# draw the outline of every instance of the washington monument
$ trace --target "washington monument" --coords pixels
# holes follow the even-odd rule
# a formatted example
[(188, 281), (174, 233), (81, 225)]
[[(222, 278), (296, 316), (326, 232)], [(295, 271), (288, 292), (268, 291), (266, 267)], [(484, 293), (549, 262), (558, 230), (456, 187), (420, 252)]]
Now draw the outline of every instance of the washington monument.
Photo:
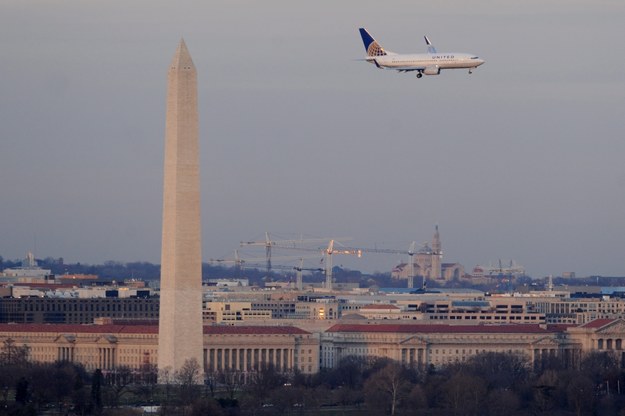
[(202, 315), (200, 193), (197, 92), (196, 70), (185, 43), (182, 39), (169, 67), (166, 117), (164, 171), (160, 304), (158, 356), (158, 370), (168, 370), (173, 374), (181, 369), (187, 360), (195, 359), (200, 366), (200, 373), (203, 373), (203, 338)]

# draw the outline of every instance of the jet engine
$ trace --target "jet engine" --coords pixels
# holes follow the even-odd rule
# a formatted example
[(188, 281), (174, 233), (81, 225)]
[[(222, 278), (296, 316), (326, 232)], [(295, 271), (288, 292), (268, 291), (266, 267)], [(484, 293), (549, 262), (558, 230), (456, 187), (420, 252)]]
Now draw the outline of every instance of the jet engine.
[(427, 75), (439, 75), (440, 73), (440, 67), (437, 65), (430, 65), (432, 66), (428, 66), (424, 69), (423, 73)]

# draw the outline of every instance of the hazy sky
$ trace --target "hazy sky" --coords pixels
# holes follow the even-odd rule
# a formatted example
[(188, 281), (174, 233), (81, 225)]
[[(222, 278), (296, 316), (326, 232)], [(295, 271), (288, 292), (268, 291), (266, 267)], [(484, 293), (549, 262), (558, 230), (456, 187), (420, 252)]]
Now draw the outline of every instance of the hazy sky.
[[(197, 66), (199, 83), (204, 259), (231, 256), (241, 240), (263, 238), (265, 230), (285, 237), (300, 233), (319, 237), (350, 236), (352, 246), (400, 248), (430, 240), (436, 223), (440, 228), (446, 262), (461, 262), (467, 269), (499, 259), (515, 259), (534, 277), (570, 271), (583, 275), (625, 275), (625, 15), (623, 0), (411, 1), (324, 0), (307, 2), (281, 0), (151, 1), (43, 1), (4, 0), (0, 5), (0, 256), (16, 260), (35, 248), (37, 257), (63, 257), (70, 262), (160, 261), (162, 162), (167, 67), (182, 36)], [(475, 53), (487, 61), (470, 76), (464, 69), (423, 77), (380, 70), (362, 60), (364, 49), (357, 30), (363, 24), (386, 49), (398, 52), (424, 52), (423, 34), (427, 34), (440, 51)], [(388, 271), (400, 255), (370, 255), (358, 261), (344, 257), (334, 263), (371, 271)]]

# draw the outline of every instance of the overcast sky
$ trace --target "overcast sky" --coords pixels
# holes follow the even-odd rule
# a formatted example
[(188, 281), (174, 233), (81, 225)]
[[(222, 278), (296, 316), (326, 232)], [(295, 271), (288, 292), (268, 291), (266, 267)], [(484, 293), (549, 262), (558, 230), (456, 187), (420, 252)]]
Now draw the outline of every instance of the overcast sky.
[[(419, 243), (431, 240), (435, 224), (439, 224), (446, 262), (461, 262), (469, 272), (475, 265), (513, 258), (534, 277), (574, 270), (579, 275), (625, 275), (625, 15), (623, 0), (413, 1), (322, 0), (307, 2), (285, 0), (147, 1), (43, 1), (3, 0), (0, 11), (0, 255), (9, 259), (23, 258), (30, 249), (39, 257), (64, 257), (67, 262), (99, 263), (107, 260), (160, 262), (160, 250), (166, 71), (180, 38), (184, 37), (198, 70), (201, 149), (203, 258), (230, 257), (241, 240), (264, 238), (266, 230), (279, 236), (352, 237), (351, 246), (407, 249), (413, 239)], [(423, 77), (380, 70), (361, 60), (364, 50), (357, 28), (364, 25), (386, 49), (398, 52), (425, 52), (424, 34), (442, 51), (474, 53), (487, 61), (470, 76), (464, 69)], [(369, 255), (362, 259), (336, 258), (335, 263), (370, 271), (387, 271), (402, 258), (398, 255)]]

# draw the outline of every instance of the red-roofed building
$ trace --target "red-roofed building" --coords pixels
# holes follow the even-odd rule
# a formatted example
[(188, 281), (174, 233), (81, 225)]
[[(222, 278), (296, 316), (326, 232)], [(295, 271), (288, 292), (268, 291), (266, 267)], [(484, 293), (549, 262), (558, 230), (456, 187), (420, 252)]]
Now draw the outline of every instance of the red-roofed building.
[(361, 307), (358, 313), (368, 319), (400, 319), (401, 315), (401, 308), (394, 305), (388, 304), (370, 304)]
[[(126, 325), (114, 324), (109, 321), (102, 324), (79, 325), (75, 324), (0, 324), (0, 345), (8, 340), (16, 346), (29, 346), (31, 360), (41, 362), (70, 361), (83, 364), (88, 370), (100, 369), (109, 371), (121, 367), (138, 369), (147, 364), (156, 366), (158, 347), (158, 325)], [(204, 326), (203, 334), (204, 340), (203, 358), (205, 369), (208, 373), (226, 370), (233, 370), (245, 373), (252, 372), (266, 365), (273, 365), (278, 371), (289, 372), (296, 370), (306, 374), (317, 373), (319, 366), (319, 341), (312, 333), (291, 326)]]
[[(316, 373), (320, 367), (333, 368), (346, 356), (391, 358), (405, 365), (423, 368), (464, 361), (477, 354), (487, 352), (500, 352), (511, 353), (526, 357), (538, 366), (542, 360), (558, 358), (568, 365), (576, 366), (585, 353), (596, 351), (612, 353), (620, 362), (625, 362), (625, 320), (600, 319), (580, 326), (517, 324), (485, 325), (408, 324), (394, 323), (381, 324), (374, 321), (361, 324), (336, 324), (320, 334), (320, 339), (313, 333), (291, 326), (204, 326), (204, 340), (203, 359), (207, 373), (231, 370), (250, 373), (270, 363), (282, 372), (298, 371), (308, 374)], [(70, 361), (81, 363), (89, 370), (97, 369), (112, 370), (123, 366), (138, 370), (145, 364), (155, 364), (158, 350), (158, 326), (154, 324), (137, 325), (116, 323), (112, 320), (102, 320), (101, 324), (80, 325), (72, 324), (0, 324), (0, 345), (9, 340), (16, 346), (27, 345), (30, 349), (30, 359), (41, 362)]]
[(621, 348), (625, 347), (625, 321), (600, 321), (578, 327), (559, 325), (509, 324), (495, 325), (447, 325), (379, 324), (375, 323), (361, 324), (338, 324), (331, 327), (321, 335), (321, 368), (333, 368), (344, 358), (348, 356), (391, 358), (405, 365), (424, 369), (432, 365), (437, 366), (458, 362), (462, 362), (479, 353), (492, 352), (514, 353), (527, 358), (536, 365), (547, 359), (560, 358), (565, 365), (576, 366), (584, 353), (600, 350), (612, 350), (618, 353), (618, 358), (623, 359)]
[(616, 319), (613, 319), (603, 318), (601, 319), (596, 319), (580, 326), (580, 328), (589, 328), (594, 329), (603, 328), (603, 327), (616, 321)]
[(625, 321), (622, 319), (597, 319), (583, 325), (569, 328), (567, 332), (570, 333), (571, 337), (581, 344), (583, 349), (593, 351), (608, 352), (614, 355), (621, 363), (625, 363)]

